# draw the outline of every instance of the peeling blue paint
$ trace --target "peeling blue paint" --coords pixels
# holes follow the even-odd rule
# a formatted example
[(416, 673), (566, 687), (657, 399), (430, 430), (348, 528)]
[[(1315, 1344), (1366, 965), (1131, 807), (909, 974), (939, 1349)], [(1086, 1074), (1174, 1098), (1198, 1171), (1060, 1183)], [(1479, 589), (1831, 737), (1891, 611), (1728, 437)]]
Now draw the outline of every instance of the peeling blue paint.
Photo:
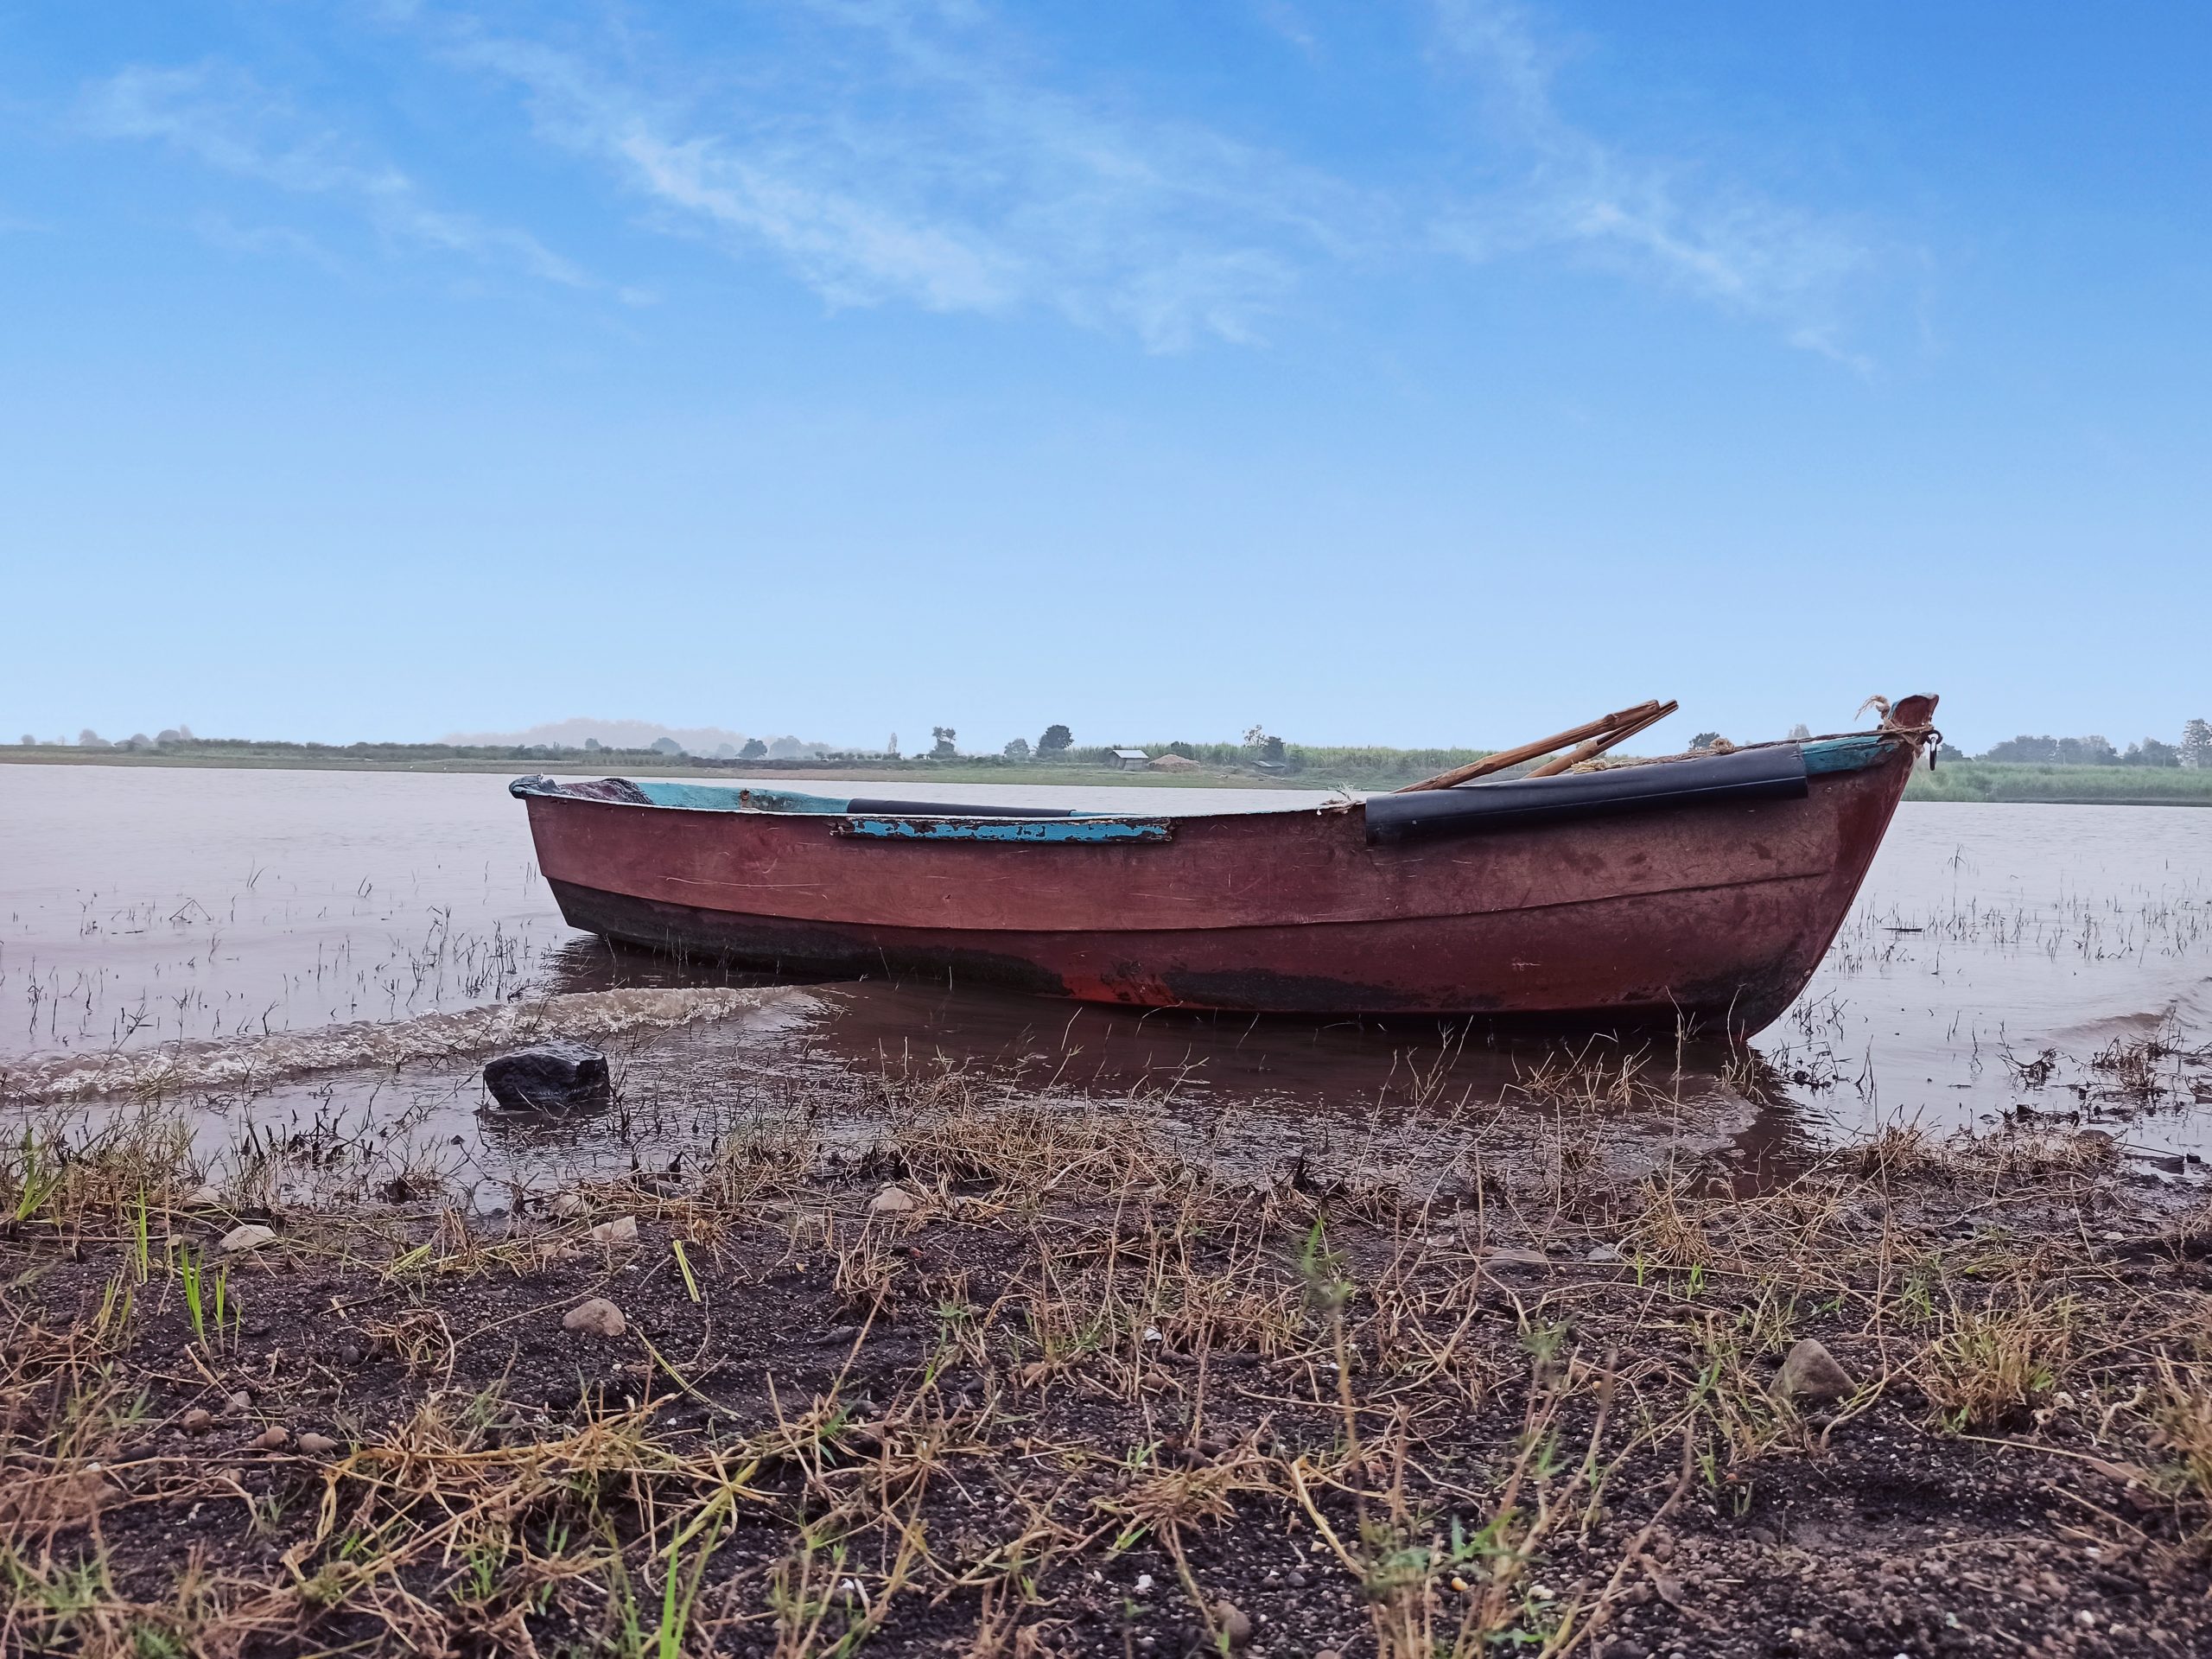
[(834, 835), (881, 840), (1061, 843), (1160, 842), (1173, 840), (1173, 824), (1166, 821), (1053, 819), (1050, 820), (996, 820), (858, 817), (849, 818), (832, 827)]

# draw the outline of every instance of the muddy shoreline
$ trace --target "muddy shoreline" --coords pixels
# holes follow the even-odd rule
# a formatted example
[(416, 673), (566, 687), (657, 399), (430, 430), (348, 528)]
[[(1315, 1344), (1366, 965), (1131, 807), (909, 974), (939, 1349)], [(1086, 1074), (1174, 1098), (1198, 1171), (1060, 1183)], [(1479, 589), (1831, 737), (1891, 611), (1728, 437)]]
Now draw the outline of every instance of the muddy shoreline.
[[(999, 1653), (1553, 1654), (2199, 1653), (2212, 1644), (2205, 1548), (2212, 1522), (2212, 1222), (2196, 1193), (2127, 1172), (2107, 1135), (2042, 1126), (1944, 1141), (1897, 1129), (1751, 1192), (1708, 1156), (1626, 1173), (1607, 1164), (1595, 1118), (1539, 1152), (1480, 1136), (1421, 1182), (1301, 1166), (1224, 1175), (1131, 1111), (1014, 1100), (944, 1071), (886, 1080), (873, 1140), (819, 1139), (800, 1113), (678, 1168), (517, 1194), (506, 1214), (472, 1216), (398, 1175), (373, 1198), (272, 1203), (247, 1166), (214, 1183), (156, 1116), (70, 1155), (29, 1142), (0, 1166), (7, 1319), (0, 1541), (9, 1570), (0, 1648), (29, 1653)], [(1812, 1338), (1844, 1372), (1832, 1395), (1778, 1389), (1783, 1361)]]

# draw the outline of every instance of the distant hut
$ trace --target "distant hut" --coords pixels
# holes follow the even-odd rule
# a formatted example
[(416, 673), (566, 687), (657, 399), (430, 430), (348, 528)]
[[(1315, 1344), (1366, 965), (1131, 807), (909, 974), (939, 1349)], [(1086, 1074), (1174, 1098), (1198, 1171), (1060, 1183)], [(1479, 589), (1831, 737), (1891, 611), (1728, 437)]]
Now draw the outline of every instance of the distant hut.
[(1112, 760), (1118, 768), (1125, 771), (1146, 769), (1151, 763), (1149, 755), (1142, 749), (1128, 748), (1118, 748), (1110, 751)]
[(1171, 751), (1152, 759), (1149, 763), (1150, 769), (1171, 772), (1192, 772), (1199, 769), (1198, 762), (1190, 758)]

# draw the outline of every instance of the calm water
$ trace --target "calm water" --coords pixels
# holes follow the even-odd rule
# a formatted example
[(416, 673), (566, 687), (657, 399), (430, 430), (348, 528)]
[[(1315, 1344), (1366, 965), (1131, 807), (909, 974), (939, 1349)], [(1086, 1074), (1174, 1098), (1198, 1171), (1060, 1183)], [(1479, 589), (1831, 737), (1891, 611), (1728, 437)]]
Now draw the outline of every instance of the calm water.
[[(535, 868), (523, 810), (490, 775), (0, 766), (0, 1092), (32, 1106), (107, 1057), (259, 1058), (246, 1097), (258, 1110), (327, 1112), (437, 1096), (436, 1128), (474, 1124), (474, 1062), (434, 1054), (466, 1040), (445, 1018), (559, 993), (684, 984), (662, 963), (609, 950), (565, 929)], [(2212, 812), (2183, 809), (1929, 804), (1903, 808), (1853, 919), (1801, 1002), (1757, 1045), (1776, 1066), (1763, 1098), (1720, 1127), (1745, 1149), (1777, 1137), (1818, 1141), (1907, 1118), (1940, 1128), (1987, 1122), (2016, 1107), (2101, 1116), (2128, 1143), (2163, 1152), (2204, 1150), (2196, 1098), (2212, 1096), (2212, 1074), (2183, 1055), (2160, 1059), (2156, 1090), (2114, 1098), (2098, 1054), (2159, 1033), (2184, 1051), (2212, 1039)], [(638, 1079), (686, 1101), (709, 1079), (957, 1062), (1019, 1072), (1060, 1089), (1215, 1105), (1234, 1101), (1372, 1116), (1379, 1101), (1495, 1103), (1548, 1058), (1440, 1033), (1089, 1010), (1026, 998), (879, 983), (775, 992), (739, 1018), (672, 1025), (631, 1056)], [(876, 787), (958, 800), (1084, 798), (1167, 813), (1251, 810), (1320, 798), (1282, 791), (1084, 790), (906, 784)], [(316, 1065), (317, 1034), (365, 1021), (389, 1029), (409, 1081)]]
[[(523, 806), (506, 793), (506, 778), (482, 775), (0, 765), (0, 1060), (270, 1034), (353, 1020), (398, 1020), (537, 991), (578, 988), (574, 962), (549, 960), (549, 950), (573, 939), (537, 869)], [(1090, 803), (1126, 810), (1132, 791), (933, 784), (908, 794), (941, 800)], [(1251, 810), (1327, 798), (1285, 791), (1155, 790), (1162, 812)]]

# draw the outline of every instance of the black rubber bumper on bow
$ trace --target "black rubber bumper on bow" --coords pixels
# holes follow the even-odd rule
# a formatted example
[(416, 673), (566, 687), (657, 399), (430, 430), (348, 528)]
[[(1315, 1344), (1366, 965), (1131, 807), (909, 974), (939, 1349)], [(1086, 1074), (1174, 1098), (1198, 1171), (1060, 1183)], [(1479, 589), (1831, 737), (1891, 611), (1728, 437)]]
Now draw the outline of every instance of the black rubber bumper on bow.
[(1657, 810), (1682, 806), (1803, 798), (1808, 791), (1803, 753), (1794, 743), (1676, 760), (1557, 776), (1372, 797), (1364, 803), (1368, 839), (1376, 844), (1463, 836), (1588, 817)]

